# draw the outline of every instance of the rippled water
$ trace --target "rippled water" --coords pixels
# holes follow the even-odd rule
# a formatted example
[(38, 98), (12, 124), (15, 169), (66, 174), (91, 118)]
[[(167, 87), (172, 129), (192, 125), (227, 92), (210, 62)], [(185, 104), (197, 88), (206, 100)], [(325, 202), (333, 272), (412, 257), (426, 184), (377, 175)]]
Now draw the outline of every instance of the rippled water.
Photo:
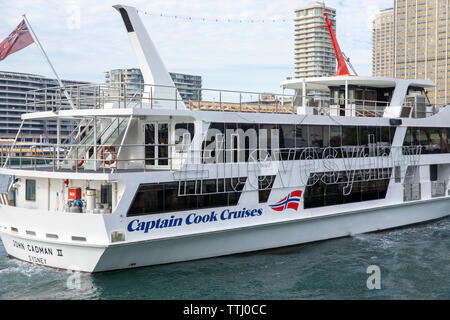
[[(262, 253), (239, 255), (189, 262), (88, 275), (82, 274), (79, 282), (73, 282), (73, 275), (67, 272), (56, 271), (9, 259), (2, 244), (0, 247), (0, 299), (275, 299), (450, 299), (450, 217), (442, 220), (421, 226), (327, 241), (287, 250), (278, 250)], [(368, 290), (366, 284), (369, 275), (365, 272), (370, 264), (381, 267), (381, 290)]]

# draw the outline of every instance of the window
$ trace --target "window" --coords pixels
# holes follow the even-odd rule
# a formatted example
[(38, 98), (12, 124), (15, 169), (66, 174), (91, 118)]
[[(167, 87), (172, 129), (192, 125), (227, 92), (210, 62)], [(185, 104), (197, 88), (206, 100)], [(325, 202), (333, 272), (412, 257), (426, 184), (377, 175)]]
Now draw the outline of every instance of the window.
[[(277, 124), (254, 124), (232, 123), (211, 123), (203, 144), (203, 163), (241, 162), (268, 161), (284, 160), (288, 161), (304, 159), (306, 157), (320, 158), (326, 148), (332, 147), (336, 158), (360, 156), (359, 150), (363, 150), (365, 155), (379, 156), (385, 153), (389, 154), (396, 128), (373, 126), (345, 126)], [(441, 136), (446, 138), (446, 134)]]
[(112, 185), (101, 185), (101, 203), (104, 204), (108, 204), (110, 209), (112, 206)]
[(400, 166), (396, 166), (395, 169), (395, 183), (401, 183), (401, 168)]
[(434, 165), (430, 165), (430, 181), (437, 181), (438, 179), (438, 167), (435, 163)]
[(183, 211), (221, 207), (232, 206), (236, 206), (238, 203), (247, 178), (228, 178), (224, 179), (197, 180), (149, 184), (141, 184), (138, 189), (136, 194), (128, 211), (127, 216), (135, 216), (179, 211)]
[(31, 180), (27, 179), (26, 182), (26, 200), (29, 201), (36, 201), (36, 180)]
[(262, 176), (258, 177), (258, 190), (259, 203), (265, 203), (267, 202), (273, 186), (276, 176)]
[[(330, 147), (337, 148), (342, 146), (342, 138), (341, 127), (339, 126), (331, 126), (330, 129)], [(341, 154), (339, 154), (339, 157), (341, 157)]]
[(167, 123), (158, 123), (158, 165), (168, 165), (169, 161), (169, 147), (168, 149), (169, 140), (168, 142), (169, 136), (169, 127)]
[(192, 123), (179, 123), (175, 124), (175, 150), (178, 152), (183, 152), (187, 151), (189, 147), (194, 136), (194, 124)]
[(358, 140), (357, 127), (346, 127), (348, 126), (341, 128), (343, 129), (342, 134), (342, 145), (345, 146), (357, 146), (358, 144)]
[(392, 168), (360, 170), (353, 172), (334, 172), (316, 173), (312, 174), (309, 180), (305, 191), (304, 202), (304, 208), (307, 209), (335, 205), (365, 201), (383, 199), (385, 198), (389, 184)]
[(145, 146), (146, 144), (145, 151), (145, 159), (146, 165), (154, 165), (155, 163), (155, 149), (153, 145), (155, 144), (155, 125), (153, 124), (146, 124), (145, 127)]
[(259, 159), (264, 160), (268, 159), (275, 160), (279, 155), (278, 148), (279, 150), (279, 129), (278, 125), (274, 124), (260, 124), (259, 129), (260, 127), (259, 134), (260, 134), (259, 139)]
[(225, 127), (224, 123), (212, 123), (209, 128), (205, 139), (203, 143), (203, 163), (224, 163), (224, 151), (226, 147), (225, 142)]
[[(421, 146), (421, 153), (426, 154), (449, 153), (450, 151), (448, 136), (449, 136), (450, 128), (421, 128), (413, 127), (408, 129), (404, 141), (403, 146)], [(404, 148), (403, 152), (404, 154), (408, 151)]]
[(296, 130), (295, 125), (280, 125), (280, 149), (281, 159), (284, 160), (291, 160), (293, 159), (293, 155), (292, 151), (295, 149), (296, 139)]
[(256, 124), (238, 124), (237, 134), (241, 137), (239, 142), (240, 144), (240, 148), (243, 153), (241, 156), (244, 156), (244, 162), (252, 162), (256, 161), (258, 155), (256, 151), (258, 146), (259, 126)]

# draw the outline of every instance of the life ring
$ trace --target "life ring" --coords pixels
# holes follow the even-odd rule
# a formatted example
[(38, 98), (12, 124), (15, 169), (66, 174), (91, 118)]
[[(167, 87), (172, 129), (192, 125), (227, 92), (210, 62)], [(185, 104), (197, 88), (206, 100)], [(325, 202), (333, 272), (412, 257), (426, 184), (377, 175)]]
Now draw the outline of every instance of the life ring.
[[(103, 146), (100, 151), (100, 158), (106, 165), (110, 165), (116, 162), (117, 155), (116, 152), (116, 148), (113, 146)], [(112, 159), (110, 160), (104, 160), (104, 153), (105, 151), (109, 151), (112, 155)]]
[(78, 167), (81, 167), (84, 163), (84, 159), (81, 159), (78, 164)]

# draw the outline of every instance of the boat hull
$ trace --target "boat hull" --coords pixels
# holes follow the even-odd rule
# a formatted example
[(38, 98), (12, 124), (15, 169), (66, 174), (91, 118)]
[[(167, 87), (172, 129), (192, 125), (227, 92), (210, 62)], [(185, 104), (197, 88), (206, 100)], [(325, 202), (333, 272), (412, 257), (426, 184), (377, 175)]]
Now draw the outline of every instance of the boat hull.
[(245, 228), (185, 236), (161, 240), (144, 241), (110, 246), (106, 249), (94, 271), (101, 271), (170, 263), (184, 261), (270, 249), (336, 238), (400, 227), (442, 218), (450, 214), (450, 198), (442, 198), (381, 208), (327, 216)]
[(38, 265), (61, 270), (70, 270), (90, 273), (94, 271), (97, 264), (105, 250), (105, 247), (97, 246), (78, 246), (70, 244), (53, 243), (44, 241), (39, 241), (12, 235), (2, 232), (1, 238), (9, 257)]
[[(90, 246), (86, 244), (81, 246), (51, 243), (23, 238), (4, 231), (0, 232), (3, 243), (9, 256), (36, 264), (61, 269), (74, 270), (84, 272), (99, 272), (186, 261), (289, 246), (377, 231), (405, 226), (438, 219), (448, 216), (450, 212), (450, 197), (405, 203), (372, 209), (333, 214), (326, 216), (315, 217), (235, 229), (161, 239), (112, 244), (108, 246)], [(51, 254), (47, 253), (44, 248), (51, 249)], [(57, 255), (62, 251), (62, 256)]]

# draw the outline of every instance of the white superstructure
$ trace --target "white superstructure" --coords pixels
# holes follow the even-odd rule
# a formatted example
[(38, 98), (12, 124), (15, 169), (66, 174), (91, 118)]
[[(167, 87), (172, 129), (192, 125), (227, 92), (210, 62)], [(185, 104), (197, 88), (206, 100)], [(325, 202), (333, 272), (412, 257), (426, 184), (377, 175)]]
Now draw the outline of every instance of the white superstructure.
[[(89, 272), (97, 272), (189, 260), (287, 246), (402, 226), (440, 218), (449, 214), (450, 204), (448, 185), (450, 174), (450, 108), (429, 105), (425, 91), (434, 84), (425, 80), (404, 80), (348, 76), (291, 80), (282, 84), (283, 89), (294, 93), (289, 95), (266, 94), (201, 89), (203, 100), (183, 103), (134, 8), (115, 6), (120, 12), (145, 79), (145, 95), (136, 94), (124, 83), (78, 86), (67, 89), (76, 108), (72, 109), (64, 95), (57, 92), (29, 93), (26, 113), (21, 120), (72, 120), (78, 123), (73, 140), (59, 135), (56, 144), (35, 144), (32, 149), (16, 141), (0, 148), (2, 173), (12, 177), (7, 198), (2, 194), (0, 208), (0, 233), (4, 246), (11, 257), (45, 266)], [(329, 92), (329, 98), (311, 96), (316, 91)]]

